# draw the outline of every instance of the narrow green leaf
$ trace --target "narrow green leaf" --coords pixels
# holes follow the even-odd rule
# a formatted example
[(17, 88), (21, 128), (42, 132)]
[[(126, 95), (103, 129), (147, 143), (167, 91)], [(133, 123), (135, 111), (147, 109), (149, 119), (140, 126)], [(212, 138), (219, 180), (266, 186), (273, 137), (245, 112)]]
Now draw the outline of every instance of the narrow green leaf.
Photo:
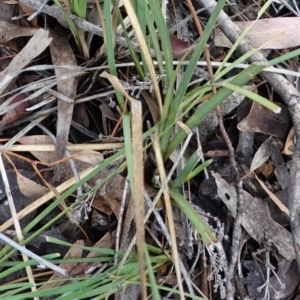
[[(187, 126), (191, 129), (195, 128), (203, 118), (213, 110), (216, 106), (220, 104), (231, 94), (232, 94), (232, 90), (225, 88), (221, 88), (217, 94), (212, 96), (210, 100), (208, 101), (192, 115), (186, 123)], [(241, 86), (245, 84), (257, 74), (261, 72), (265, 66), (259, 65), (251, 65), (236, 76), (232, 79), (231, 83), (232, 83), (238, 86)], [(184, 130), (180, 129), (170, 142), (165, 152), (164, 160), (166, 160), (171, 154), (178, 146), (183, 140), (187, 134)]]
[(176, 92), (175, 98), (170, 105), (170, 107), (164, 106), (162, 120), (165, 121), (163, 128), (164, 132), (161, 139), (161, 147), (164, 157), (166, 157), (166, 152), (172, 130), (172, 124), (174, 124), (177, 116), (178, 110), (193, 74), (196, 67), (196, 64), (200, 57), (203, 52), (204, 47), (208, 40), (214, 27), (217, 20), (220, 12), (225, 4), (226, 0), (219, 0), (208, 22), (195, 50), (191, 57), (189, 65), (188, 65), (184, 74), (179, 88)]
[[(105, 25), (105, 38), (106, 52), (110, 74), (117, 76), (117, 72), (115, 64), (115, 59), (114, 44), (113, 37), (114, 37), (112, 25), (111, 6), (111, 5), (110, 1), (104, 1), (104, 5)], [(124, 99), (122, 95), (119, 91), (115, 89), (115, 92), (119, 106), (120, 106), (121, 110), (123, 110), (125, 104)]]
[(213, 161), (214, 160), (210, 159), (206, 161), (196, 168), (190, 172), (186, 178), (185, 182), (192, 179), (193, 178), (201, 172), (210, 165)]
[(148, 251), (149, 250), (145, 249), (145, 256), (147, 269), (152, 295), (151, 299), (156, 300), (160, 300), (161, 298), (158, 290), (157, 285), (153, 271), (153, 269)]
[(296, 57), (300, 55), (300, 50), (299, 48), (285, 54), (281, 55), (274, 59), (269, 61), (268, 63), (268, 67), (270, 67), (281, 63), (292, 58)]
[[(221, 78), (231, 69), (226, 68), (227, 70), (222, 70), (224, 66), (232, 56), (234, 52), (237, 49), (241, 42), (247, 35), (256, 22), (254, 21), (250, 26), (246, 28), (236, 41), (229, 51), (214, 75), (215, 79)], [(251, 56), (253, 52), (254, 53), (256, 52), (260, 49), (251, 49), (253, 50), (249, 51), (241, 57), (233, 62), (233, 65), (230, 66), (230, 68), (234, 68), (234, 66), (240, 63), (246, 59), (246, 58)], [(260, 10), (257, 16), (257, 17), (256, 21), (260, 19), (260, 18), (267, 9), (271, 4), (274, 0), (268, 0)]]
[(186, 164), (182, 170), (178, 175), (171, 185), (174, 188), (178, 188), (185, 182), (186, 178), (195, 166), (199, 160), (199, 152), (197, 149), (189, 159)]
[(132, 160), (132, 150), (131, 135), (130, 118), (128, 115), (124, 115), (123, 118), (123, 129), (125, 146), (125, 150), (127, 165), (129, 179), (131, 192), (132, 191), (134, 190), (133, 182), (134, 178), (134, 174)]
[(64, 9), (58, 0), (54, 0), (55, 3), (59, 8), (63, 14), (66, 19), (66, 20), (73, 35), (78, 46), (79, 45), (81, 48), (80, 44), (80, 40), (76, 25), (75, 25), (73, 21), (65, 11)]
[(160, 5), (159, 7), (159, 2), (156, 0), (149, 0), (149, 4), (152, 14), (154, 20), (157, 26), (158, 31), (162, 49), (163, 50), (155, 55), (157, 55), (161, 56), (161, 52), (164, 54), (165, 66), (166, 73), (167, 79), (167, 84), (168, 84), (172, 77), (173, 73), (173, 60), (172, 49), (169, 34), (162, 13)]
[(170, 186), (169, 191), (170, 195), (174, 202), (187, 217), (190, 221), (193, 226), (198, 232), (201, 236), (205, 244), (209, 246), (213, 242), (217, 242), (215, 235), (211, 230), (208, 225), (204, 222), (202, 218), (195, 210), (192, 206), (177, 190)]
[(221, 85), (233, 91), (234, 91), (239, 93), (249, 98), (267, 108), (271, 110), (276, 113), (280, 113), (281, 109), (280, 107), (269, 100), (249, 90), (235, 85), (231, 83), (224, 83)]

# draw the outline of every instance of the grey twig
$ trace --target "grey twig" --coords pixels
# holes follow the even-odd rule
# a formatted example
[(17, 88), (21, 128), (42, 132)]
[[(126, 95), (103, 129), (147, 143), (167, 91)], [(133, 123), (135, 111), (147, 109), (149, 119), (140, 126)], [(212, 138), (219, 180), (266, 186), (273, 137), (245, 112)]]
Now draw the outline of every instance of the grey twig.
[(31, 21), (36, 17), (42, 12), (42, 10), (48, 2), (50, 0), (44, 0), (44, 1), (41, 5), (39, 9), (29, 17), (28, 16), (27, 21), (31, 22), (29, 21)]
[(15, 242), (6, 236), (4, 234), (0, 233), (0, 239), (6, 243), (7, 244), (11, 246), (15, 249), (25, 254), (29, 257), (30, 257), (36, 261), (42, 266), (47, 267), (52, 270), (59, 273), (64, 276), (66, 277), (70, 277), (69, 276), (66, 270), (51, 263), (41, 257), (40, 257), (24, 247)]

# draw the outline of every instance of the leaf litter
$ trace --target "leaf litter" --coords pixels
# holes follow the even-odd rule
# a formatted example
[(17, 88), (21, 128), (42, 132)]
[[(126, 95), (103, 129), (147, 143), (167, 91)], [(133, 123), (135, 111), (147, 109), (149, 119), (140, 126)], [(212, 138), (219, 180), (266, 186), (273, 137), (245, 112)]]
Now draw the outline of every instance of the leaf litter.
[[(55, 249), (64, 260), (73, 259), (72, 263), (57, 263), (71, 278), (90, 277), (97, 272), (104, 273), (127, 255), (133, 260), (136, 250), (130, 251), (135, 232), (139, 232), (137, 246), (141, 255), (146, 242), (153, 252), (163, 249), (167, 253), (164, 262), (155, 270), (159, 283), (176, 287), (182, 274), (185, 291), (191, 292), (189, 280), (197, 287), (197, 294), (208, 299), (223, 299), (225, 257), (217, 267), (214, 263), (223, 255), (218, 251), (218, 258), (213, 259), (212, 248), (222, 244), (230, 260), (225, 240), (232, 234), (233, 220), (237, 217), (238, 202), (227, 151), (220, 129), (217, 114), (212, 111), (198, 125), (198, 139), (193, 137), (183, 157), (187, 166), (196, 149), (202, 149), (204, 158), (213, 158), (213, 162), (207, 169), (209, 179), (199, 174), (182, 187), (183, 198), (189, 200), (188, 204), (181, 206), (183, 202), (178, 202), (178, 190), (169, 189), (166, 175), (174, 161), (159, 162), (158, 137), (151, 133), (145, 139), (142, 135), (148, 125), (159, 124), (162, 110), (158, 84), (154, 92), (138, 85), (134, 68), (119, 68), (118, 78), (105, 71), (93, 78), (89, 75), (96, 71), (99, 64), (106, 64), (104, 56), (90, 59), (82, 57), (73, 38), (66, 34), (67, 29), (54, 19), (55, 27), (50, 21), (44, 29), (38, 28), (39, 21), (45, 20), (40, 14), (29, 24), (23, 17), (19, 22), (11, 23), (11, 3), (0, 4), (0, 36), (1, 50), (0, 70), (1, 136), (3, 143), (2, 155), (20, 227), (23, 231), (18, 237), (28, 238), (28, 232), (42, 238), (41, 226), (46, 226), (44, 230), (47, 251), (32, 240), (25, 246), (42, 255), (55, 253), (48, 250), (54, 245), (57, 229), (61, 246)], [(243, 285), (245, 295), (258, 299), (268, 294), (269, 299), (286, 299), (297, 295), (299, 280), (292, 235), (288, 226), (289, 210), (285, 200), (289, 183), (287, 179), (294, 140), (287, 107), (276, 97), (276, 104), (281, 107), (281, 114), (274, 114), (255, 102), (237, 118), (237, 113), (248, 98), (234, 92), (220, 106), (226, 129), (234, 146), (244, 184), (245, 207), (241, 224), (246, 237), (241, 245), (236, 271)], [(235, 22), (242, 29), (254, 24), (249, 34), (255, 46), (267, 49), (286, 49), (299, 46), (296, 32), (298, 19), (290, 16), (274, 17), (265, 19)], [(173, 58), (190, 57), (195, 49), (192, 39), (195, 34), (194, 23), (189, 19), (177, 29), (177, 36), (169, 34)], [(14, 238), (16, 225), (6, 201), (5, 188), (1, 181), (0, 231)], [(223, 60), (226, 47), (231, 47), (217, 28), (210, 44), (213, 61)], [(43, 291), (66, 284), (65, 273), (42, 274), (45, 279), (38, 291)], [(199, 227), (179, 214), (189, 211), (197, 212), (196, 221), (204, 222), (208, 239), (205, 243), (194, 230)], [(153, 200), (164, 203), (152, 207), (155, 211), (144, 226), (144, 188)], [(93, 32), (89, 32), (87, 47), (93, 57), (104, 43)], [(245, 89), (252, 89), (270, 99), (269, 86), (255, 78)], [(206, 99), (202, 94), (192, 105), (183, 105), (183, 120)], [(111, 88), (121, 92), (130, 103), (122, 112)], [(102, 262), (96, 260), (100, 256), (96, 249), (115, 249)], [(23, 277), (22, 272), (13, 272), (10, 278), (1, 278), (3, 285)], [(188, 94), (207, 80), (198, 80), (196, 71)], [(122, 141), (127, 124), (130, 139), (124, 141), (131, 146), (124, 153)], [(114, 49), (119, 58), (125, 58), (127, 49), (118, 46)], [(36, 9), (15, 5), (25, 13), (33, 13)], [(172, 271), (170, 254), (175, 255), (176, 272)], [(92, 97), (79, 104), (80, 92)], [(126, 299), (127, 292), (115, 293), (116, 299)], [(137, 185), (129, 182), (131, 193), (127, 189), (130, 171)], [(191, 13), (178, 6), (182, 19)], [(126, 109), (130, 111), (133, 123), (127, 123)], [(142, 254), (138, 265), (143, 271), (145, 262)], [(170, 207), (170, 194), (179, 207)], [(190, 41), (179, 39), (189, 31)], [(140, 89), (141, 98), (135, 99), (135, 89)], [(94, 3), (88, 2), (88, 9), (95, 11)], [(187, 279), (185, 267), (195, 279)], [(94, 15), (93, 24), (102, 24)], [(33, 277), (39, 273), (39, 269), (32, 269)], [(45, 113), (40, 120), (34, 113)], [(174, 11), (168, 5), (168, 14), (173, 15)], [(157, 198), (160, 187), (164, 195)], [(203, 273), (201, 280), (197, 279), (197, 273)], [(160, 223), (159, 213), (166, 219)], [(151, 68), (152, 82), (156, 75)], [(27, 124), (35, 125), (22, 131)], [(229, 224), (228, 228), (223, 228), (222, 222)], [(66, 150), (77, 145), (77, 150)], [(3, 244), (2, 255), (7, 252)], [(141, 50), (149, 61), (150, 56)], [(18, 145), (18, 152), (12, 150)], [(100, 92), (102, 96), (93, 98)], [(134, 163), (130, 167), (129, 158)], [(68, 194), (62, 199), (63, 192)], [(136, 286), (134, 291), (141, 292)], [(155, 184), (153, 178), (159, 178)], [(105, 150), (98, 150), (103, 145)]]

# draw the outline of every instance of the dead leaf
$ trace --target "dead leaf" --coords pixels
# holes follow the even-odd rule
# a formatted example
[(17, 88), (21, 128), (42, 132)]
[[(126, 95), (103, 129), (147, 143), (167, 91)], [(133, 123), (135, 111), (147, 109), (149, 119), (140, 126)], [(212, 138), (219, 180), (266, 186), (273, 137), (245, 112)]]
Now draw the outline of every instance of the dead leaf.
[(13, 59), (9, 65), (5, 70), (0, 73), (0, 94), (4, 93), (14, 81), (17, 76), (19, 75), (19, 71), (29, 64), (34, 58), (42, 52), (48, 47), (52, 40), (49, 36), (49, 32), (43, 29), (39, 29), (33, 36), (22, 50)]
[[(114, 212), (117, 218), (119, 217), (124, 188), (125, 182), (125, 178), (118, 174), (115, 176), (106, 183), (101, 192), (101, 195), (109, 205)], [(108, 170), (104, 170), (100, 176), (105, 178), (106, 174), (108, 175), (111, 172)], [(127, 195), (127, 200), (125, 206), (126, 208), (128, 205), (128, 197)]]
[[(70, 78), (62, 81), (58, 79), (57, 88), (58, 92), (67, 97), (73, 100), (73, 102), (69, 103), (58, 98), (58, 108), (57, 129), (57, 133), (56, 158), (61, 159), (64, 155), (68, 139), (70, 127), (72, 119), (75, 98), (76, 94), (77, 84), (78, 83), (75, 77)], [(68, 39), (64, 36), (59, 36), (53, 31), (51, 31), (51, 36), (53, 37), (53, 41), (50, 46), (50, 50), (53, 64), (57, 66), (77, 66), (76, 58), (69, 44)], [(58, 77), (69, 72), (65, 69), (61, 68), (55, 68), (55, 73)], [(56, 171), (56, 179), (57, 181), (60, 177), (61, 168), (59, 167)]]
[[(48, 283), (44, 284), (39, 290), (42, 290), (54, 288), (60, 286), (66, 282), (62, 280), (59, 279), (64, 279), (65, 277), (61, 274), (56, 272), (48, 279)], [(84, 242), (81, 240), (77, 240), (74, 244), (69, 250), (65, 256), (64, 259), (73, 258), (81, 258), (82, 253), (82, 249), (77, 247), (78, 246), (84, 246)], [(59, 266), (64, 269), (69, 273), (77, 267), (77, 263), (67, 263), (65, 264), (60, 264)]]
[(277, 137), (281, 138), (285, 138), (287, 134), (291, 124), (291, 122), (288, 110), (283, 104), (277, 103), (276, 104), (281, 107), (281, 111), (278, 115), (269, 110), (265, 108), (256, 102), (253, 102), (251, 109), (247, 117), (242, 120), (237, 126), (239, 130), (247, 132), (258, 132)]
[[(23, 5), (19, 3), (19, 6), (23, 12), (26, 16), (29, 16), (35, 12), (37, 10), (30, 8), (32, 7), (29, 7), (25, 5)], [(37, 18), (38, 17), (34, 17), (30, 22), (31, 26), (36, 27), (38, 27)]]
[(290, 183), (290, 177), (284, 160), (280, 151), (281, 148), (282, 150), (282, 144), (277, 143), (273, 140), (271, 144), (271, 149), (270, 147), (271, 153), (271, 158), (273, 166), (275, 167), (274, 172), (278, 182), (280, 185), (282, 189), (286, 189), (289, 187)]
[(24, 101), (27, 97), (27, 95), (25, 94), (19, 94), (14, 97), (13, 95), (12, 98), (13, 99), (10, 103), (10, 104), (19, 103), (21, 104), (14, 108), (13, 108), (6, 113), (3, 117), (0, 122), (0, 128), (1, 128), (16, 121), (20, 119), (25, 115), (29, 113), (26, 110), (26, 109), (29, 105), (29, 101), (27, 99), (24, 103)]
[(7, 42), (17, 37), (24, 36), (31, 36), (35, 34), (39, 29), (38, 28), (26, 27), (21, 27), (9, 22), (2, 20), (0, 20), (0, 42), (6, 43)]
[(16, 170), (17, 180), (18, 186), (22, 194), (28, 198), (32, 200), (35, 200), (42, 196), (48, 192), (50, 190), (41, 185), (24, 176)]
[(256, 172), (258, 175), (261, 174), (267, 179), (269, 179), (274, 172), (274, 167), (272, 163), (273, 162), (267, 162), (262, 165), (262, 166), (258, 168)]
[(270, 285), (273, 287), (270, 290), (270, 299), (275, 299), (275, 300), (292, 298), (290, 297), (297, 287), (299, 283), (300, 278), (296, 260), (289, 261), (291, 260), (282, 259), (279, 263), (277, 268), (277, 272), (276, 276), (272, 276), (270, 279)]
[(89, 128), (90, 123), (88, 115), (85, 104), (83, 103), (79, 103), (74, 107), (73, 118), (74, 121), (86, 128)]
[[(256, 21), (236, 22), (235, 23), (239, 28), (243, 30), (255, 23), (248, 34), (251, 39), (255, 47), (259, 48), (260, 46), (264, 49), (283, 49), (296, 47), (300, 45), (300, 38), (299, 34), (300, 25), (300, 21), (299, 17), (281, 17), (277, 18), (260, 19)], [(225, 36), (218, 27), (215, 31), (214, 42), (216, 46), (221, 47), (226, 47), (230, 48), (232, 44)]]
[[(279, 253), (287, 259), (291, 260), (295, 258), (295, 254), (292, 237), (291, 233), (274, 221), (271, 217), (261, 206), (257, 198), (253, 197), (245, 191), (243, 191), (245, 206), (242, 221), (242, 225), (249, 235), (261, 244), (266, 239), (272, 243), (277, 248)], [(217, 192), (219, 197), (227, 207), (231, 215), (235, 218), (236, 216), (236, 208), (237, 198), (235, 186), (230, 185), (218, 174), (212, 172), (212, 175), (215, 179), (217, 186)]]
[[(98, 262), (94, 262), (92, 263), (82, 263), (80, 264), (70, 272), (70, 276), (74, 277), (77, 276), (88, 276), (86, 272), (99, 264)], [(101, 240), (97, 242), (94, 246), (94, 247), (98, 248), (111, 249), (115, 240), (115, 231), (111, 233), (107, 232), (101, 239)], [(90, 251), (87, 256), (89, 258), (98, 257), (99, 255), (98, 253)]]
[[(15, 170), (11, 169), (6, 171), (9, 182), (12, 189), (12, 196), (14, 200), (15, 209), (18, 213), (25, 208), (32, 208), (28, 213), (24, 214), (22, 218), (18, 215), (18, 217), (21, 227), (23, 228), (29, 224), (35, 216), (36, 212), (36, 207), (32, 204), (34, 203), (32, 199), (27, 197), (17, 188), (18, 184), (18, 179)], [(5, 200), (5, 190), (2, 178), (0, 175), (0, 184), (1, 198), (2, 202), (0, 208), (0, 214), (1, 226), (9, 221), (12, 221), (10, 207), (7, 204)], [(24, 176), (29, 177), (34, 176), (34, 172), (30, 172), (25, 170), (20, 170), (17, 171)], [(10, 222), (6, 229), (10, 228), (13, 223), (14, 222)]]
[[(94, 166), (98, 164), (104, 160), (103, 156), (100, 152), (89, 150), (85, 150), (81, 152), (71, 152), (71, 154), (78, 154), (74, 158), (74, 163), (79, 173), (92, 165)], [(38, 135), (36, 136), (28, 136), (20, 138), (18, 142), (24, 145), (46, 145), (53, 144), (51, 138), (45, 135)], [(56, 161), (56, 156), (54, 152), (40, 151), (31, 151), (31, 154), (35, 156), (39, 161), (47, 163), (52, 163)], [(68, 161), (61, 163), (62, 168), (61, 175), (66, 179), (73, 177), (73, 173), (70, 165)]]
[(103, 115), (107, 118), (114, 121), (118, 121), (118, 119), (115, 114), (112, 110), (107, 104), (103, 102), (99, 107)]
[(172, 52), (174, 58), (178, 58), (182, 57), (185, 53), (190, 52), (191, 52), (193, 48), (191, 48), (188, 42), (184, 41), (173, 35), (169, 35), (171, 44)]
[(294, 150), (295, 138), (295, 131), (294, 127), (292, 127), (289, 132), (288, 134), (284, 148), (284, 151), (283, 149), (282, 154), (289, 155), (293, 155)]
[(268, 195), (279, 208), (288, 215), (289, 215), (289, 209), (281, 202), (279, 198), (270, 191), (266, 186), (263, 181), (260, 180), (254, 172), (254, 174), (257, 180), (261, 186), (266, 192)]
[(95, 197), (92, 201), (92, 207), (93, 207), (102, 212), (110, 216), (114, 213), (113, 212), (111, 208), (104, 199), (100, 199)]
[(150, 95), (147, 91), (143, 90), (141, 93), (149, 108), (154, 124), (157, 124), (160, 120), (160, 115), (159, 108), (156, 102)]
[(253, 171), (260, 167), (261, 166), (267, 161), (270, 156), (270, 149), (272, 138), (273, 137), (269, 137), (268, 139), (264, 141), (260, 147), (259, 147), (254, 156), (250, 167), (250, 170)]

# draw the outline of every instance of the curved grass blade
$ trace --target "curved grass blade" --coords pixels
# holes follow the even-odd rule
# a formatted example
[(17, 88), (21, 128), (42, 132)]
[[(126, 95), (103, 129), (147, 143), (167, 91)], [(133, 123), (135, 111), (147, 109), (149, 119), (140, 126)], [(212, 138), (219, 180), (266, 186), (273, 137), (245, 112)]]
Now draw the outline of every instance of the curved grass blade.
[(275, 113), (280, 113), (281, 109), (280, 107), (269, 100), (251, 91), (235, 85), (230, 83), (223, 83), (221, 86), (225, 87), (243, 95), (249, 98), (265, 107), (269, 109)]
[[(218, 105), (222, 103), (231, 93), (232, 95), (232, 90), (225, 88), (221, 88), (217, 94), (212, 96), (210, 100), (208, 101), (192, 115), (186, 123), (189, 128), (192, 129), (209, 113)], [(246, 69), (244, 70), (232, 79), (231, 83), (236, 85), (241, 86), (245, 84), (256, 75), (262, 71), (265, 66), (259, 65), (251, 65)], [(185, 131), (180, 129), (168, 145), (164, 157), (165, 161), (171, 154), (174, 151), (187, 135)]]
[(170, 195), (174, 202), (187, 217), (190, 221), (193, 226), (198, 232), (201, 236), (204, 242), (207, 246), (211, 246), (211, 243), (217, 242), (215, 235), (211, 230), (208, 225), (204, 222), (202, 218), (195, 210), (192, 206), (175, 188), (171, 187), (170, 186), (169, 191)]
[[(209, 20), (195, 50), (191, 57), (189, 65), (188, 65), (184, 74), (179, 88), (176, 92), (174, 99), (171, 106), (164, 108), (162, 117), (163, 127), (164, 133), (161, 138), (161, 147), (164, 158), (166, 158), (166, 150), (167, 150), (170, 137), (172, 130), (172, 126), (175, 122), (180, 105), (185, 94), (189, 83), (193, 75), (193, 73), (196, 67), (196, 64), (200, 57), (203, 52), (204, 47), (208, 40), (215, 25), (218, 18), (220, 12), (225, 4), (226, 0), (219, 0), (214, 10), (214, 11), (211, 15)], [(169, 87), (172, 89), (174, 87)]]

